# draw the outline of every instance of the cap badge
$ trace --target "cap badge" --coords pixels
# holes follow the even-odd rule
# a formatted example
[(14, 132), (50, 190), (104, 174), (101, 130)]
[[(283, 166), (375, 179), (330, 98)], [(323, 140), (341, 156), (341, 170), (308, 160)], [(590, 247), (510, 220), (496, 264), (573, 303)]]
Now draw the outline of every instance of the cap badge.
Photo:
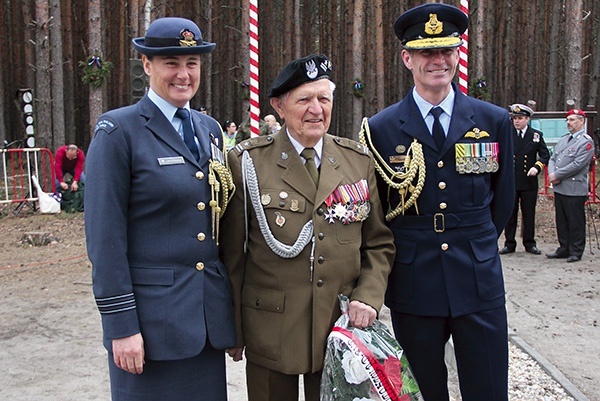
[(521, 108), (519, 106), (515, 106), (513, 110), (514, 113), (519, 113), (521, 112)]
[(194, 39), (194, 33), (188, 29), (185, 29), (180, 32), (180, 38), (179, 43), (181, 47), (189, 47), (196, 46), (196, 42), (197, 43)]
[(313, 79), (317, 77), (318, 73), (317, 67), (315, 61), (311, 60), (305, 63), (307, 77), (310, 79)]
[(437, 18), (437, 14), (432, 13), (429, 20), (425, 25), (425, 33), (431, 35), (440, 34), (443, 30), (443, 23), (438, 20)]
[(324, 73), (331, 69), (331, 63), (328, 59), (320, 64), (320, 66)]

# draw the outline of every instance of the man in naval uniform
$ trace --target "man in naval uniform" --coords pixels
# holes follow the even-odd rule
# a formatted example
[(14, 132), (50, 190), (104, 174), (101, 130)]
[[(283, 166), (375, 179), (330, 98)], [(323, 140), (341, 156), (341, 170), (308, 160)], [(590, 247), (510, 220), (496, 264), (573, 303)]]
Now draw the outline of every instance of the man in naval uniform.
[(414, 87), (403, 100), (383, 110), (364, 123), (361, 137), (373, 150), (381, 180), (380, 190), (388, 220), (395, 237), (396, 255), (386, 295), (386, 305), (390, 307), (395, 335), (408, 357), (425, 400), (432, 401), (448, 400), (447, 371), (444, 360), (446, 343), (452, 336), (458, 369), (461, 393), (464, 401), (506, 401), (508, 397), (508, 341), (504, 283), (497, 241), (512, 211), (514, 195), (513, 149), (510, 121), (507, 111), (489, 103), (464, 96), (452, 82), (459, 61), (458, 48), (462, 42), (461, 35), (468, 27), (468, 17), (455, 6), (431, 3), (408, 10), (397, 19), (394, 29), (403, 46), (401, 58), (413, 75)]
[(589, 194), (588, 172), (594, 153), (593, 139), (585, 132), (586, 113), (582, 110), (573, 108), (566, 113), (566, 121), (569, 134), (562, 136), (556, 145), (548, 166), (548, 179), (552, 185), (554, 196), (556, 224), (559, 247), (553, 252), (545, 255), (549, 258), (565, 258), (568, 263), (577, 262), (581, 259), (585, 246), (585, 227), (586, 223), (585, 210), (585, 203)]
[(219, 255), (216, 238), (219, 212), (232, 189), (225, 165), (221, 127), (213, 118), (191, 109), (189, 102), (196, 93), (200, 82), (201, 55), (213, 51), (215, 44), (203, 41), (201, 30), (191, 20), (170, 17), (158, 19), (151, 24), (144, 37), (132, 39), (134, 46), (142, 55), (142, 62), (150, 83), (150, 90), (137, 104), (110, 111), (100, 117), (88, 152), (85, 223), (88, 254), (92, 264), (93, 290), (102, 321), (104, 340), (108, 355), (112, 400), (168, 400), (227, 400), (224, 349), (235, 345), (235, 338), (230, 281)]
[(510, 108), (513, 125), (515, 178), (516, 197), (513, 212), (504, 231), (505, 237), (505, 246), (498, 252), (502, 255), (516, 252), (516, 234), (519, 205), (522, 213), (521, 221), (523, 238), (522, 242), (526, 252), (536, 255), (541, 254), (534, 237), (535, 233), (535, 211), (537, 202), (538, 184), (538, 176), (543, 170), (549, 159), (550, 155), (541, 131), (531, 128), (528, 124), (534, 112), (530, 107), (522, 104), (512, 104)]
[(282, 69), (269, 90), (270, 103), (285, 123), (278, 133), (244, 140), (229, 152), (228, 158), (237, 190), (224, 216), (222, 228), (222, 254), (233, 284), (238, 343), (229, 353), (236, 360), (240, 360), (244, 346), (249, 401), (297, 401), (299, 375), (303, 375), (305, 400), (319, 401), (319, 388), (327, 336), (340, 314), (338, 294), (344, 294), (351, 300), (349, 314), (351, 325), (361, 328), (372, 325), (381, 307), (394, 252), (393, 238), (383, 219), (372, 158), (367, 149), (356, 142), (327, 134), (331, 119), (334, 85), (331, 79), (331, 62), (323, 55), (313, 55), (291, 62)]

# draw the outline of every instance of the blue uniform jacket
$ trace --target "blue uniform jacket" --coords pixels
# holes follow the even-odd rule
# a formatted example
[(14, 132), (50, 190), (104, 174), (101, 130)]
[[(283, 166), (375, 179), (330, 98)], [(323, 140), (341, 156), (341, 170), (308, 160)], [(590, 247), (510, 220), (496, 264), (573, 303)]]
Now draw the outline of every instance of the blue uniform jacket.
[[(427, 316), (456, 316), (485, 310), (504, 305), (504, 287), (501, 263), (497, 250), (497, 240), (511, 214), (515, 197), (514, 180), (512, 131), (508, 113), (497, 106), (471, 98), (457, 92), (447, 139), (440, 153), (410, 93), (403, 101), (389, 107), (369, 119), (373, 144), (385, 161), (393, 168), (398, 169), (401, 164), (390, 163), (409, 148), (415, 138), (422, 144), (426, 167), (426, 177), (424, 187), (417, 201), (418, 211), (413, 207), (389, 223), (395, 236), (396, 256), (386, 295), (386, 304), (392, 309), (401, 312)], [(498, 170), (493, 173), (461, 173), (457, 171), (455, 149), (458, 143), (484, 143), (498, 143)], [(379, 176), (381, 196), (386, 213), (399, 203), (398, 190), (389, 190)], [(473, 133), (481, 134), (478, 139)]]
[[(88, 254), (93, 266), (93, 290), (102, 319), (105, 347), (111, 352), (112, 340), (141, 332), (144, 339), (146, 358), (156, 360), (185, 359), (199, 354), (208, 340), (216, 350), (235, 345), (235, 332), (232, 309), (231, 287), (226, 269), (220, 260), (216, 242), (212, 237), (208, 156), (206, 151), (198, 163), (169, 121), (147, 96), (136, 104), (108, 112), (99, 118), (95, 134), (88, 152), (85, 209), (85, 223)], [(210, 117), (191, 111), (195, 132), (204, 149), (209, 149), (211, 140), (223, 149), (222, 136), (218, 123)]]

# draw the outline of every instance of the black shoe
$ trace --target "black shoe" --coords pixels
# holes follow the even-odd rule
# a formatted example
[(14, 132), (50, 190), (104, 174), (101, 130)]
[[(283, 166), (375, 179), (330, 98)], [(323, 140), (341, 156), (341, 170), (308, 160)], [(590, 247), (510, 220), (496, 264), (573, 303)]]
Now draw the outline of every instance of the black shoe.
[(577, 262), (581, 260), (581, 258), (577, 256), (573, 255), (569, 256), (568, 255), (567, 261), (568, 263)]
[(547, 252), (546, 257), (552, 259), (557, 259), (568, 258), (568, 255), (560, 254), (556, 252), (552, 252), (554, 253), (548, 253)]
[(514, 248), (510, 248), (505, 246), (505, 247), (498, 251), (500, 252), (497, 252), (501, 255), (512, 253), (516, 252)]
[(528, 248), (526, 248), (526, 252), (536, 255), (540, 255), (541, 253), (541, 252), (536, 246), (532, 246)]

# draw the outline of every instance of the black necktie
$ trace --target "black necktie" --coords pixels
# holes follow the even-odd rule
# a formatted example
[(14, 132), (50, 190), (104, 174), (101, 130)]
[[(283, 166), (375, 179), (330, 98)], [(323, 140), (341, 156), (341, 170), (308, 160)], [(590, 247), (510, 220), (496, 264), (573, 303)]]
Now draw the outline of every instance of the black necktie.
[(197, 161), (198, 161), (200, 157), (198, 147), (195, 142), (194, 135), (192, 128), (190, 117), (188, 110), (182, 108), (178, 108), (175, 115), (182, 120), (183, 131), (184, 137), (184, 141), (187, 146), (190, 150)]
[(434, 118), (433, 126), (432, 131), (434, 140), (439, 151), (441, 151), (443, 147), (446, 137), (442, 126), (439, 120), (439, 116), (443, 113), (443, 109), (440, 107), (433, 107), (430, 111)]
[(524, 138), (523, 132), (524, 131), (520, 130), (518, 132), (519, 137), (522, 139)]
[(306, 160), (305, 166), (309, 174), (316, 185), (318, 185), (319, 176), (319, 172), (317, 168), (315, 160), (316, 152), (313, 148), (306, 148), (301, 152), (301, 156)]

